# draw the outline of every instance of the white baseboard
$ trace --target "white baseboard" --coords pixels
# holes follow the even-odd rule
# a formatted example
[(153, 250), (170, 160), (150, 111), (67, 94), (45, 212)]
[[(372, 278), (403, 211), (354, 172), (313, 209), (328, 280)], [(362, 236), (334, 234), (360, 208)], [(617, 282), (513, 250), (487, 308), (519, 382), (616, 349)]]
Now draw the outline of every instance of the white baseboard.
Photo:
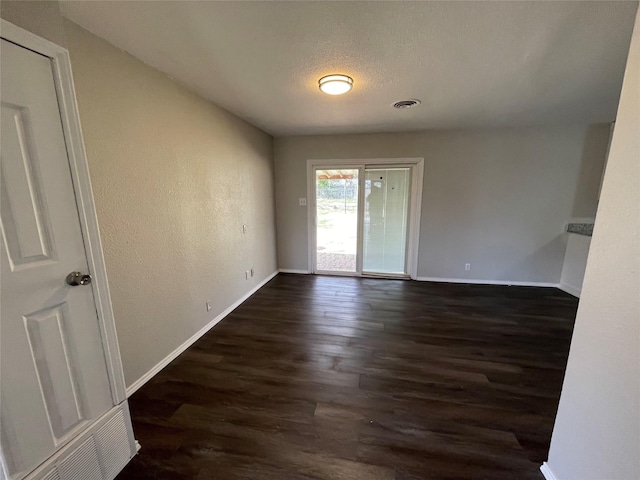
[(416, 280), (419, 281), (438, 282), (443, 283), (456, 283), (475, 284), (496, 285), (519, 286), (549, 287), (559, 288), (559, 284), (551, 282), (537, 282), (517, 281), (495, 280), (466, 279), (458, 278), (427, 277), (426, 277), (417, 277)]
[(558, 480), (558, 479), (550, 468), (547, 462), (545, 462), (541, 465), (540, 469), (542, 473), (546, 480)]
[(574, 296), (578, 298), (580, 298), (581, 293), (581, 289), (575, 287), (568, 284), (560, 283), (558, 287), (561, 290)]
[[(445, 283), (456, 283), (477, 284), (494, 285), (517, 286), (550, 287), (563, 289), (560, 284), (553, 282), (538, 282), (516, 281), (489, 280), (453, 278), (435, 277), (417, 277), (411, 279), (418, 281), (436, 282)], [(302, 274), (311, 274), (311, 272), (306, 270), (288, 269), (279, 269), (279, 273)], [(573, 295), (580, 296), (572, 291), (566, 291)]]
[(252, 289), (222, 312), (182, 344), (173, 351), (146, 373), (126, 388), (126, 394), (128, 398), (165, 367), (205, 334), (213, 327), (222, 320), (230, 313), (263, 286), (277, 275), (279, 272), (275, 271)]

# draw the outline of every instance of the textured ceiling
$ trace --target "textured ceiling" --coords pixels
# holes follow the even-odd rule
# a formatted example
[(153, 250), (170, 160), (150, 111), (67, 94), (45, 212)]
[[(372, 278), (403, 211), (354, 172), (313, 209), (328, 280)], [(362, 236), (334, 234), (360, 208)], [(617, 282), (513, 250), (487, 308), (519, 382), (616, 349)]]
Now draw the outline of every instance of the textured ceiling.
[[(151, 2), (139, 1), (62, 1), (62, 14), (150, 65), (170, 75), (194, 91), (274, 135), (410, 131), (429, 129), (474, 128), (537, 125), (551, 123), (589, 123), (613, 121), (615, 117), (637, 2), (597, 2), (349, 2), (315, 1), (300, 2), (180, 1)], [(317, 78), (330, 73), (344, 73), (354, 77), (354, 91), (338, 98), (322, 94), (317, 88)], [(392, 102), (417, 97), (423, 104), (410, 110), (391, 109)]]

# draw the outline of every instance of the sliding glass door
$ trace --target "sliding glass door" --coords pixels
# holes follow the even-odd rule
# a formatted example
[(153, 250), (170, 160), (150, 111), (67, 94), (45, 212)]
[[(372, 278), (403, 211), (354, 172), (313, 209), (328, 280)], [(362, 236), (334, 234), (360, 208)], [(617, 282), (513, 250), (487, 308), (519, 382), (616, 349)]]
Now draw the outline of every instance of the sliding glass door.
[(394, 277), (409, 277), (409, 260), (411, 223), (412, 200), (412, 183), (415, 165), (360, 164), (355, 166), (353, 162), (342, 166), (314, 166), (312, 170), (313, 178), (313, 190), (312, 200), (314, 209), (312, 259), (314, 272), (347, 275), (378, 275)]

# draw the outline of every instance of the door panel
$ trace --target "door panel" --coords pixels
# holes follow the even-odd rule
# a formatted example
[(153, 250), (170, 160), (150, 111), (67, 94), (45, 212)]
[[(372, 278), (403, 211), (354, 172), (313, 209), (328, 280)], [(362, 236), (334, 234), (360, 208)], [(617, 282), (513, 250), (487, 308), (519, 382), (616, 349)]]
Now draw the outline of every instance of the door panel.
[(52, 259), (51, 231), (47, 221), (48, 215), (44, 210), (44, 203), (41, 197), (41, 183), (32, 153), (34, 147), (32, 143), (31, 125), (28, 121), (28, 110), (2, 102), (2, 149), (4, 154), (17, 160), (3, 163), (1, 175), (2, 203), (2, 218), (6, 239), (7, 251), (11, 269), (26, 267), (32, 264)]
[(359, 191), (359, 169), (322, 169), (315, 172), (316, 226), (316, 266), (315, 271), (353, 273), (357, 272), (358, 233), (359, 229), (358, 219)]
[(365, 173), (365, 201), (363, 256), (363, 271), (370, 273), (397, 274), (406, 274), (407, 235), (409, 215), (410, 178), (411, 170), (408, 166), (398, 168), (366, 168)]
[(2, 277), (0, 359), (2, 450), (11, 478), (21, 478), (66, 443), (91, 420), (105, 413), (113, 404), (98, 320), (91, 286), (70, 287), (64, 280), (71, 271), (87, 272), (88, 268), (67, 155), (50, 59), (2, 39), (1, 61), (2, 125), (0, 183), (1, 273)]
[(77, 380), (73, 367), (75, 363), (67, 347), (69, 341), (67, 333), (67, 326), (69, 322), (68, 305), (64, 303), (24, 317), (26, 324), (31, 351), (45, 404), (47, 415), (50, 420), (53, 435), (57, 438), (61, 438), (85, 418), (80, 403), (80, 396), (77, 387)]

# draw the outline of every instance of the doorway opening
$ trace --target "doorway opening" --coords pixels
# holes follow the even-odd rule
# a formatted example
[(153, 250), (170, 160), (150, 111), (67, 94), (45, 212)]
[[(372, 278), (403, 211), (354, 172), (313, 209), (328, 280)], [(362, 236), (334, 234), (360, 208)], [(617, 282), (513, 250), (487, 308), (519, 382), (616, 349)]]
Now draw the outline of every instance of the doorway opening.
[(423, 164), (423, 159), (376, 159), (367, 161), (357, 160), (317, 160), (308, 162), (309, 184), (309, 258), (312, 273), (359, 276), (381, 276), (391, 278), (415, 278), (417, 267), (417, 247)]
[(316, 180), (316, 270), (321, 271), (356, 273), (357, 270), (358, 224), (359, 169), (318, 169), (315, 176)]

